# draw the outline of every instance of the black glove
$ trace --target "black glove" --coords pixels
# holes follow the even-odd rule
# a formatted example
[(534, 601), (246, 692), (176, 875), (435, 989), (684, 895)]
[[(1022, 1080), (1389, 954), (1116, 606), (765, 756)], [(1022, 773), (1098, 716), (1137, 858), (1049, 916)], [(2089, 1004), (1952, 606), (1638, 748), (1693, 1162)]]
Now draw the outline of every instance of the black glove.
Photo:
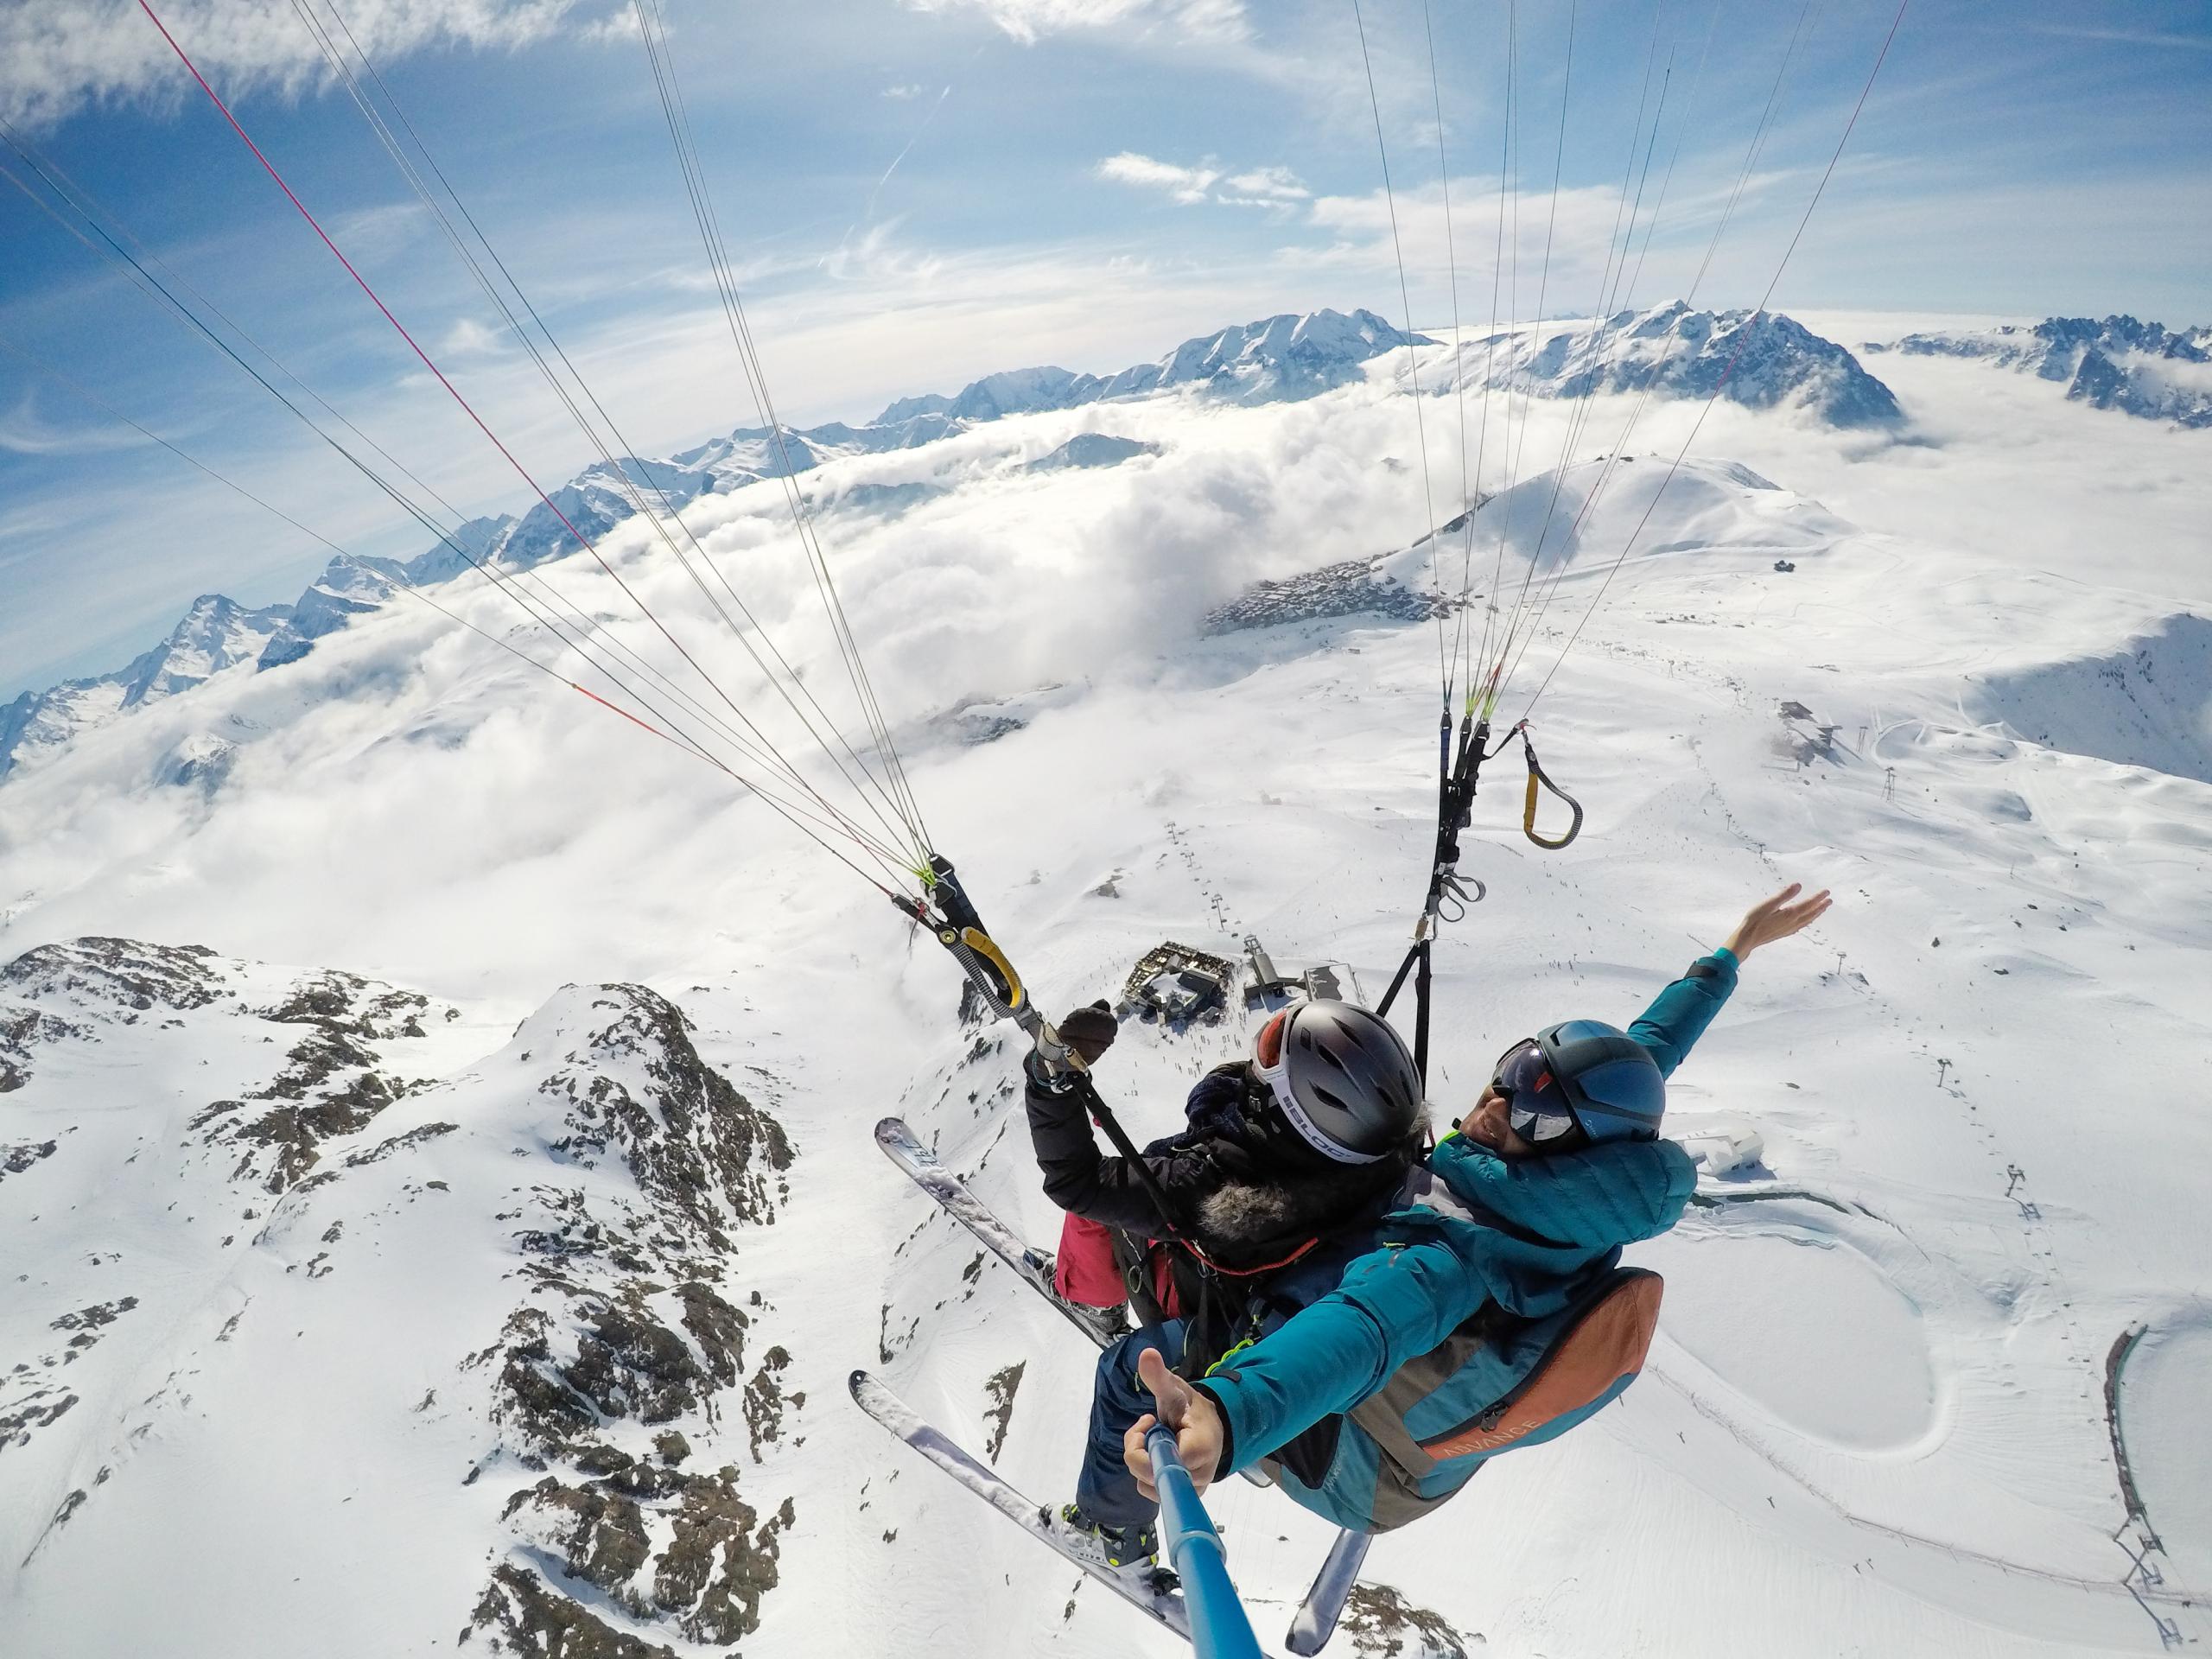
[(1046, 1078), (1056, 1080), (1078, 1068), (1071, 1061), (1079, 1061), (1085, 1070), (1101, 1058), (1118, 1036), (1118, 1023), (1108, 1004), (1102, 1000), (1072, 1011), (1056, 1026), (1047, 1025), (1036, 1033), (1034, 1058)]
[(1103, 999), (1070, 1012), (1057, 1027), (1061, 1040), (1088, 1065), (1096, 1063), (1115, 1042), (1118, 1034), (1118, 1022), (1109, 1004)]

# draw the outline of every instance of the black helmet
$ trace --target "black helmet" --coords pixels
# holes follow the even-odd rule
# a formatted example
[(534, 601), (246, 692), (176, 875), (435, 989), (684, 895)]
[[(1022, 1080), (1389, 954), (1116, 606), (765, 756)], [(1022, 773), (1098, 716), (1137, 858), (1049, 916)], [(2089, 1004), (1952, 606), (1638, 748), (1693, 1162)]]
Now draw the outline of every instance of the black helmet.
[(1335, 1001), (1306, 1001), (1275, 1015), (1262, 1027), (1255, 1045), (1254, 1072), (1268, 1085), (1279, 1109), (1300, 1137), (1314, 1150), (1341, 1164), (1376, 1162), (1400, 1147), (1421, 1120), (1425, 1103), (1421, 1077), (1410, 1051), (1389, 1022), (1363, 1007)]

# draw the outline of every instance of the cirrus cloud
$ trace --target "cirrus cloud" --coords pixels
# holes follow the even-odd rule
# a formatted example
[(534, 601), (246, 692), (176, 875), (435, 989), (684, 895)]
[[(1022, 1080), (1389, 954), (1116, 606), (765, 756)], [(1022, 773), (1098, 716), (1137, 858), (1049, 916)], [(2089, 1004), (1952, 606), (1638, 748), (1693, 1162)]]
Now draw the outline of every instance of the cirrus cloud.
[(1231, 174), (1211, 156), (1195, 166), (1179, 165), (1128, 150), (1104, 158), (1094, 168), (1099, 179), (1164, 192), (1177, 202), (1189, 206), (1211, 201), (1232, 206), (1287, 208), (1309, 200), (1310, 194), (1294, 172), (1282, 166), (1265, 166)]
[[(134, 0), (40, 0), (40, 3), (0, 6), (0, 118), (30, 126), (48, 126), (84, 108), (178, 94), (182, 69), (168, 45)], [(161, 8), (162, 21), (209, 78), (233, 92), (267, 89), (294, 96), (327, 73), (325, 60), (288, 0), (177, 0)], [(576, 18), (585, 0), (384, 0), (352, 8), (347, 25), (363, 49), (384, 62), (429, 47), (512, 49), (560, 33), (603, 37), (607, 18)]]
[(1196, 40), (1242, 41), (1252, 33), (1243, 0), (904, 0), (912, 10), (925, 13), (968, 13), (978, 15), (1014, 39), (1028, 45), (1048, 35), (1082, 30), (1164, 29), (1180, 36)]

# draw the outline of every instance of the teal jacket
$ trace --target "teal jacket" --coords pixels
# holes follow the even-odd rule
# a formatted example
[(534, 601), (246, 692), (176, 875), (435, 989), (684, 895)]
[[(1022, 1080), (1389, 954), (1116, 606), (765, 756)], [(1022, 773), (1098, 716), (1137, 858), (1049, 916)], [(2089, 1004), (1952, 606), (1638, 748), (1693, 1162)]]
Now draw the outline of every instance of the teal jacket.
[[(1453, 1132), (1433, 1149), (1413, 1203), (1382, 1220), (1378, 1248), (1352, 1261), (1333, 1288), (1254, 1344), (1230, 1355), (1201, 1384), (1224, 1412), (1235, 1468), (1255, 1465), (1322, 1420), (1350, 1412), (1379, 1391), (1405, 1363), (1432, 1351), (1486, 1304), (1530, 1319), (1557, 1313), (1617, 1264), (1623, 1245), (1663, 1233), (1679, 1218), (1695, 1183), (1692, 1159), (1669, 1141), (1606, 1142), (1567, 1156), (1508, 1160)], [(1666, 988), (1628, 1031), (1670, 1075), (1733, 990), (1738, 963), (1725, 948), (1702, 958)]]

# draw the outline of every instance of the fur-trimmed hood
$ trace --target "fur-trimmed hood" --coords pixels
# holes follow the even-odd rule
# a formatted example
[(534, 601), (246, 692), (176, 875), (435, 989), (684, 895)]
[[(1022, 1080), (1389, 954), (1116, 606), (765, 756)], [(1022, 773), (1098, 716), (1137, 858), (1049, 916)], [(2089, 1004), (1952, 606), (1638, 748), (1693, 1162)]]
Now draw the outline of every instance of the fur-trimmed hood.
[(1217, 1067), (1192, 1094), (1185, 1132), (1160, 1145), (1205, 1157), (1216, 1176), (1189, 1221), (1200, 1248), (1230, 1267), (1268, 1260), (1353, 1221), (1395, 1193), (1407, 1170), (1421, 1158), (1426, 1144), (1427, 1124), (1415, 1124), (1398, 1154), (1360, 1166), (1325, 1160), (1274, 1119), (1244, 1064)]

